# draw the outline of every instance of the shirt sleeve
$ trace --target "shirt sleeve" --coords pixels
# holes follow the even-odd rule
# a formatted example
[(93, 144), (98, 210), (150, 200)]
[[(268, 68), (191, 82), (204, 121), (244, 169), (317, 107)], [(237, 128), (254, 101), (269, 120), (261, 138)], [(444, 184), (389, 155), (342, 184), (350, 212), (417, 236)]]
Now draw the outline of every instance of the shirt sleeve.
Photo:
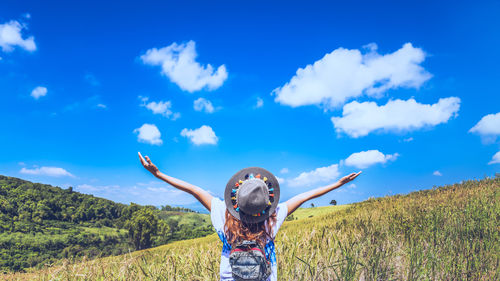
[(283, 223), (286, 218), (288, 214), (288, 208), (286, 202), (285, 202), (278, 204), (278, 205), (276, 209), (277, 216), (276, 217), (276, 223), (275, 227), (273, 231), (273, 237), (275, 237), (279, 229)]
[(224, 225), (225, 221), (225, 214), (226, 206), (222, 200), (214, 196), (211, 202), (211, 220), (212, 224), (217, 232), (223, 232)]

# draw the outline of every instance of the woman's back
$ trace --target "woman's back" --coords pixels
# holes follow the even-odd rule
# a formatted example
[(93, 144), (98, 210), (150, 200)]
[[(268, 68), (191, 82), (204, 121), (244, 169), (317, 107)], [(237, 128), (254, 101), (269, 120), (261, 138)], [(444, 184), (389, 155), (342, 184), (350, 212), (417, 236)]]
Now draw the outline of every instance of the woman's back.
[[(225, 232), (224, 228), (226, 221), (226, 205), (221, 199), (214, 197), (211, 204), (211, 217), (212, 223), (223, 245), (221, 256), (220, 273), (221, 280), (233, 280), (231, 268), (229, 261), (229, 257), (231, 249), (231, 245), (229, 241), (228, 236)], [(273, 229), (268, 229), (268, 233), (270, 233), (273, 239), (268, 239), (264, 247), (266, 256), (271, 265), (271, 276), (267, 279), (273, 281), (277, 280), (277, 262), (274, 244), (273, 240), (286, 217), (288, 212), (287, 207), (285, 203), (279, 203), (275, 211), (276, 217), (276, 222), (272, 228)], [(265, 226), (269, 226), (267, 222)]]

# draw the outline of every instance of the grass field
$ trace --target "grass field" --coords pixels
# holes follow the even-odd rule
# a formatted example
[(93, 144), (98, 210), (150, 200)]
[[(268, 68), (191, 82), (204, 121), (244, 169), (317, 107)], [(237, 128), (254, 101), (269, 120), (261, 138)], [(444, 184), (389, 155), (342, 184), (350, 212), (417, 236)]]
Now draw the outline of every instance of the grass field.
[(194, 225), (198, 226), (211, 225), (210, 216), (209, 214), (204, 214), (188, 212), (165, 211), (161, 211), (159, 215), (159, 218), (164, 220), (171, 219), (177, 220), (179, 222), (179, 226), (183, 225), (187, 225), (191, 226)]
[[(279, 280), (500, 280), (500, 177), (478, 181), (468, 181), (435, 189), (416, 192), (403, 196), (399, 195), (373, 199), (347, 206), (301, 209), (296, 214), (298, 220), (285, 222), (277, 237), (276, 245)], [(218, 280), (221, 244), (215, 234), (203, 238), (181, 241), (152, 249), (74, 264), (63, 261), (59, 264), (29, 273), (4, 275), (4, 279), (13, 280)]]
[(321, 207), (305, 208), (300, 208), (296, 210), (293, 214), (293, 217), (298, 220), (309, 218), (313, 218), (313, 217), (322, 215), (342, 210), (351, 206), (352, 205), (340, 205), (336, 206), (325, 206)]

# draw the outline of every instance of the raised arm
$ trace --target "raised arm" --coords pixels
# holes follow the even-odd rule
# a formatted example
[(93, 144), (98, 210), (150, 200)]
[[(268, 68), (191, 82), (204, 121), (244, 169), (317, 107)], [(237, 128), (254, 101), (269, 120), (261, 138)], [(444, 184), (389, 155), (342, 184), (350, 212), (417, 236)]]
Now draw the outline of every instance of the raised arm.
[(183, 181), (170, 176), (166, 175), (159, 171), (159, 170), (151, 161), (148, 156), (145, 156), (145, 160), (142, 156), (140, 152), (138, 152), (139, 157), (141, 162), (144, 167), (156, 177), (162, 180), (178, 189), (186, 192), (191, 194), (206, 208), (210, 211), (211, 209), (211, 202), (213, 197), (205, 190), (199, 187)]
[(286, 201), (287, 206), (288, 210), (288, 215), (292, 214), (298, 207), (307, 201), (312, 199), (323, 195), (353, 180), (359, 175), (361, 174), (361, 171), (357, 173), (352, 173), (342, 178), (335, 183), (312, 190), (299, 194)]

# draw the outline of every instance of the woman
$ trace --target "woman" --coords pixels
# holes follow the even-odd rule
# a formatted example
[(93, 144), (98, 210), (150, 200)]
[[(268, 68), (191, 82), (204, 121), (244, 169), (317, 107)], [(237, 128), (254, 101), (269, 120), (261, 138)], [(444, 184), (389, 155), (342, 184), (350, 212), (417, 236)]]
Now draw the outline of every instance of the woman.
[[(223, 244), (220, 267), (220, 274), (221, 280), (264, 280), (277, 281), (277, 267), (274, 246), (274, 239), (281, 225), (287, 216), (291, 214), (301, 205), (307, 201), (325, 194), (355, 179), (362, 172), (352, 173), (342, 178), (335, 183), (300, 194), (283, 203), (279, 203), (280, 189), (277, 178), (265, 169), (254, 167), (246, 168), (236, 173), (227, 183), (224, 196), (224, 202), (201, 188), (164, 174), (152, 163), (148, 156), (144, 158), (138, 153), (142, 165), (156, 177), (181, 190), (192, 194), (211, 214), (212, 223)], [(252, 249), (251, 256), (255, 258), (261, 251), (265, 261), (261, 264), (248, 260), (246, 249)], [(256, 269), (248, 271), (248, 264), (253, 264)], [(253, 274), (259, 270), (258, 275)]]

